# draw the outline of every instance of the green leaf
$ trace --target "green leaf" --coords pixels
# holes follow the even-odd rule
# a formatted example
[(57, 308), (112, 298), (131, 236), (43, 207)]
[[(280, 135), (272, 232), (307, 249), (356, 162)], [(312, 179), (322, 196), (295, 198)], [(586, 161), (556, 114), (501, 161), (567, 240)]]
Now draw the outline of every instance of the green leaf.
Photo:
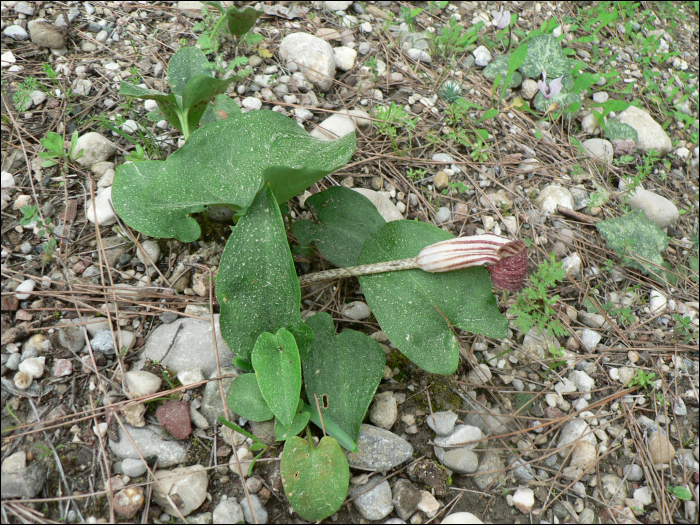
[[(508, 54), (497, 57), (482, 70), (483, 76), (488, 79), (493, 80), (499, 75), (503, 78), (507, 77), (509, 70), (509, 63), (511, 54)], [(517, 71), (514, 71), (510, 83), (507, 87), (514, 88), (520, 85), (523, 79), (521, 74)]]
[(261, 393), (255, 373), (247, 373), (239, 376), (232, 381), (227, 398), (227, 402), (229, 409), (248, 420), (257, 422), (270, 420), (275, 416), (266, 403)]
[(615, 219), (609, 219), (597, 222), (596, 227), (604, 238), (607, 245), (623, 258), (623, 264), (640, 270), (645, 274), (650, 273), (654, 275), (664, 275), (664, 271), (654, 267), (651, 263), (662, 266), (664, 262), (659, 253), (668, 247), (668, 238), (658, 225), (647, 218), (641, 211), (637, 210)]
[(281, 423), (279, 419), (275, 418), (275, 435), (276, 441), (285, 441), (293, 436), (297, 435), (305, 428), (309, 421), (311, 415), (307, 412), (298, 412), (294, 417), (292, 424), (288, 427), (286, 427)]
[(189, 128), (192, 132), (196, 129), (201, 117), (206, 109), (209, 102), (216, 96), (225, 92), (228, 86), (232, 83), (241, 79), (239, 77), (233, 76), (226, 80), (221, 80), (202, 75), (197, 75), (189, 80), (185, 88), (182, 103), (183, 108), (188, 117)]
[(293, 227), (295, 236), (301, 245), (308, 245), (312, 240), (323, 257), (336, 266), (344, 267), (356, 265), (359, 254), (365, 241), (373, 233), (386, 223), (369, 199), (357, 192), (341, 186), (335, 186), (309, 197), (306, 201), (306, 205), (315, 215), (319, 222), (315, 223), (308, 220), (300, 220), (295, 222)]
[(328, 416), (334, 420), (355, 442), (359, 435), (360, 426), (383, 375), (386, 364), (386, 358), (379, 344), (373, 339), (363, 333), (352, 330), (345, 330), (336, 336), (332, 317), (326, 313), (319, 313), (307, 319), (306, 324), (312, 328), (314, 333), (313, 343), (303, 363), (305, 390), (310, 404), (314, 407), (316, 394), (324, 419)]
[(196, 47), (182, 47), (173, 55), (168, 64), (168, 80), (172, 93), (181, 97), (185, 97), (185, 90), (187, 85), (190, 80), (199, 75), (210, 77), (214, 76), (213, 71), (208, 67), (209, 63), (204, 53)]
[(227, 27), (233, 36), (239, 37), (247, 32), (252, 28), (256, 21), (263, 13), (249, 7), (242, 11), (240, 11), (235, 7), (231, 6), (225, 13)]
[(279, 420), (287, 427), (291, 427), (299, 401), (302, 376), (299, 352), (293, 335), (282, 327), (276, 334), (264, 332), (259, 335), (256, 342), (251, 356), (260, 391), (268, 406)]
[(298, 437), (292, 437), (287, 440), (282, 454), (280, 466), (282, 481), (286, 496), (295, 510), (303, 519), (313, 522), (325, 519), (340, 509), (347, 495), (349, 483), (349, 468), (346, 456), (335, 439), (327, 436), (321, 439), (318, 447), (314, 447), (312, 443)]
[(572, 104), (581, 104), (582, 100), (580, 94), (576, 93), (570, 93), (562, 91), (548, 99), (545, 98), (541, 91), (538, 91), (534, 100), (534, 107), (538, 110), (544, 113), (554, 104), (558, 104), (555, 109), (555, 111), (561, 111), (567, 109)]
[(310, 421), (316, 425), (320, 429), (325, 429), (326, 433), (337, 440), (340, 445), (350, 452), (357, 453), (357, 444), (329, 417), (324, 417), (322, 422), (316, 407), (312, 408), (309, 404), (303, 403), (302, 410), (310, 414)]
[[(494, 296), (489, 272), (481, 266), (457, 271), (441, 273), (428, 273), (418, 269), (363, 276), (359, 278), (367, 301), (384, 332), (398, 349), (416, 364), (430, 373), (450, 374), (455, 372), (459, 359), (459, 346), (451, 326), (489, 337), (504, 338), (507, 334), (508, 322), (500, 313)], [(407, 220), (387, 223), (365, 243), (358, 262), (364, 264), (415, 257), (425, 246), (454, 237), (450, 234), (430, 224)]]
[(295, 336), (300, 355), (303, 360), (311, 343), (312, 332), (303, 322), (300, 315), (300, 289), (279, 207), (270, 189), (268, 185), (260, 191), (244, 217), (240, 220), (230, 236), (222, 255), (216, 283), (216, 294), (221, 307), (221, 334), (231, 349), (235, 349), (237, 355), (249, 360), (257, 339), (264, 332), (275, 333), (281, 328), (286, 328)]
[[(63, 137), (59, 134), (54, 132), (47, 132), (46, 137), (40, 140), (41, 143), (47, 151), (59, 155), (64, 155)], [(42, 158), (48, 158), (47, 156)]]
[(630, 139), (637, 143), (638, 143), (638, 134), (635, 128), (634, 128), (628, 124), (620, 122), (616, 119), (606, 119), (604, 134), (606, 138), (612, 142), (614, 140), (619, 140)]
[(216, 97), (214, 105), (208, 103), (205, 111), (200, 120), (200, 125), (205, 125), (215, 121), (228, 119), (230, 116), (241, 113), (240, 108), (232, 98), (224, 94), (221, 94)]
[(334, 141), (323, 141), (313, 138), (290, 118), (272, 111), (260, 110), (254, 112), (232, 115), (227, 119), (212, 123), (195, 131), (185, 145), (164, 161), (151, 161), (118, 166), (113, 187), (113, 200), (116, 211), (127, 224), (138, 231), (153, 237), (175, 237), (184, 242), (192, 242), (200, 236), (200, 227), (189, 214), (203, 211), (208, 205), (226, 205), (245, 210), (265, 181), (269, 182), (277, 199), (281, 203), (298, 194), (313, 183), (347, 163), (355, 148), (355, 135), (351, 134)]
[(561, 46), (552, 34), (543, 35), (537, 36), (528, 41), (528, 46), (527, 55), (524, 60), (519, 69), (524, 76), (530, 78), (536, 78), (541, 77), (542, 71), (546, 71), (548, 81), (558, 77), (563, 76), (570, 72), (571, 67), (571, 63), (562, 50)]
[(125, 96), (130, 96), (144, 99), (155, 100), (158, 104), (159, 109), (171, 125), (182, 131), (182, 126), (178, 116), (178, 111), (182, 112), (181, 108), (181, 104), (177, 97), (172, 93), (168, 94), (162, 93), (158, 91), (142, 88), (133, 84), (125, 82), (121, 82), (119, 94)]
[(675, 496), (680, 499), (688, 501), (692, 500), (692, 494), (688, 488), (683, 486), (679, 486), (673, 487), (667, 487), (667, 491)]

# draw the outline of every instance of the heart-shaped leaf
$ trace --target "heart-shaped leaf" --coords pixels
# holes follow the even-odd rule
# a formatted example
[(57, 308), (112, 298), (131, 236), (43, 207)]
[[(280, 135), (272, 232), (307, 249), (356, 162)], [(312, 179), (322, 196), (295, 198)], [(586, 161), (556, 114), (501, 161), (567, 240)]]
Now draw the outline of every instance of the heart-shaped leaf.
[(282, 328), (275, 334), (264, 332), (259, 335), (255, 344), (251, 358), (261, 393), (268, 406), (279, 420), (287, 427), (291, 427), (299, 400), (302, 378), (300, 357), (294, 337), (290, 332)]
[(113, 187), (113, 202), (118, 215), (131, 227), (151, 237), (175, 237), (184, 242), (192, 242), (200, 236), (200, 226), (188, 214), (203, 211), (209, 204), (229, 205), (237, 209), (246, 209), (266, 180), (270, 183), (278, 202), (282, 203), (346, 163), (355, 150), (355, 136), (351, 134), (335, 141), (322, 141), (312, 137), (288, 117), (272, 111), (261, 110), (249, 113), (230, 115), (227, 119), (215, 122), (195, 131), (185, 145), (164, 161), (148, 161), (118, 166)]
[(271, 419), (275, 416), (272, 411), (267, 405), (261, 393), (256, 376), (254, 373), (247, 373), (238, 376), (231, 384), (227, 398), (227, 403), (230, 409), (237, 414), (251, 421), (266, 421)]
[(313, 241), (323, 257), (334, 265), (342, 267), (356, 265), (359, 254), (365, 241), (369, 236), (386, 223), (369, 199), (357, 192), (341, 186), (335, 186), (309, 197), (306, 201), (306, 205), (315, 215), (319, 222), (317, 223), (307, 220), (295, 221), (294, 232), (300, 244), (305, 245)]
[(226, 11), (226, 23), (228, 28), (232, 35), (239, 37), (247, 32), (252, 28), (256, 21), (263, 13), (254, 9), (249, 7), (242, 11), (240, 11), (233, 6)]
[(347, 494), (349, 483), (349, 468), (346, 456), (335, 439), (327, 436), (321, 439), (318, 447), (314, 447), (312, 443), (295, 436), (287, 440), (282, 454), (280, 467), (283, 486), (287, 497), (295, 510), (303, 519), (313, 522), (324, 519), (337, 511), (343, 503)]
[(653, 275), (664, 275), (664, 271), (655, 267), (652, 263), (662, 267), (664, 262), (659, 252), (665, 250), (668, 246), (668, 236), (660, 229), (658, 225), (647, 218), (642, 211), (636, 210), (618, 218), (599, 221), (595, 226), (605, 239), (607, 245), (623, 258), (623, 264)]
[(290, 251), (279, 206), (269, 186), (265, 186), (258, 194), (245, 216), (241, 218), (228, 240), (221, 257), (217, 280), (216, 293), (221, 309), (221, 334), (231, 349), (235, 349), (237, 355), (249, 361), (256, 341), (263, 332), (275, 333), (281, 328), (287, 328), (295, 337), (302, 360), (311, 344), (312, 332), (303, 322), (300, 313), (300, 288)]
[[(455, 372), (459, 358), (459, 346), (451, 326), (490, 337), (506, 337), (508, 322), (500, 313), (492, 289), (492, 284), (488, 271), (481, 266), (451, 272), (428, 273), (418, 269), (363, 276), (359, 278), (367, 301), (384, 332), (399, 350), (420, 367), (431, 373), (448, 374)], [(363, 264), (415, 257), (424, 247), (453, 237), (452, 235), (430, 224), (404, 220), (387, 223), (365, 242), (359, 261)]]
[(206, 109), (200, 120), (200, 124), (203, 126), (215, 121), (228, 119), (231, 116), (241, 113), (240, 108), (233, 99), (224, 94), (221, 94), (216, 97), (214, 104), (208, 104)]
[(313, 343), (303, 363), (305, 387), (307, 397), (312, 407), (316, 407), (314, 394), (317, 395), (322, 414), (333, 419), (338, 426), (355, 441), (358, 437), (360, 426), (376, 390), (383, 376), (386, 360), (383, 350), (375, 340), (360, 332), (352, 330), (345, 330), (336, 336), (333, 321), (328, 313), (319, 313), (306, 320), (307, 325), (313, 329), (314, 335)]
[(275, 436), (277, 441), (285, 441), (291, 437), (297, 435), (305, 428), (308, 423), (310, 418), (310, 413), (301, 411), (295, 414), (292, 424), (288, 427), (281, 423), (279, 419), (275, 418)]
[(605, 136), (609, 141), (630, 139), (637, 143), (639, 142), (637, 130), (633, 127), (616, 119), (606, 119), (605, 126)]
[(225, 80), (221, 80), (202, 75), (197, 75), (190, 79), (185, 87), (182, 99), (182, 111), (188, 115), (188, 120), (190, 132), (195, 130), (209, 102), (216, 96), (225, 92), (228, 86), (232, 83), (240, 80), (240, 77), (233, 76)]
[(542, 71), (546, 71), (546, 75), (547, 79), (553, 79), (565, 75), (570, 72), (572, 63), (566, 56), (563, 51), (561, 46), (553, 35), (548, 34), (534, 37), (527, 42), (528, 48), (526, 57), (519, 69), (525, 77), (532, 78), (537, 78), (541, 76)]

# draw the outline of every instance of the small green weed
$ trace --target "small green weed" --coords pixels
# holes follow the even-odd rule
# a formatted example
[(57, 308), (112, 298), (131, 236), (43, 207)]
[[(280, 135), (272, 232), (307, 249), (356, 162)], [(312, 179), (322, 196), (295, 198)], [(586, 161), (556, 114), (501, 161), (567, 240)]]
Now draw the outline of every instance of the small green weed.
[(422, 169), (418, 169), (408, 168), (406, 174), (406, 178), (413, 183), (421, 180), (425, 178), (427, 174), (427, 170)]
[(668, 486), (667, 491), (671, 494), (682, 500), (691, 501), (692, 499), (692, 494), (688, 488), (684, 486), (678, 486), (674, 487)]
[(12, 98), (16, 109), (20, 112), (26, 111), (30, 108), (32, 103), (31, 96), (31, 92), (38, 90), (38, 83), (35, 77), (28, 77), (19, 85)]
[(78, 133), (76, 129), (71, 138), (71, 146), (68, 152), (64, 151), (63, 137), (59, 134), (52, 132), (47, 132), (46, 138), (39, 140), (47, 151), (38, 153), (41, 158), (47, 159), (41, 166), (45, 168), (54, 166), (60, 162), (53, 159), (68, 160), (76, 160), (82, 157), (84, 150), (81, 150), (76, 153), (78, 138)]
[[(53, 228), (51, 225), (51, 217), (46, 218), (46, 224), (41, 218), (38, 207), (33, 205), (28, 205), (21, 208), (20, 209), (24, 217), (19, 221), (21, 226), (26, 227), (34, 223), (38, 229), (37, 234), (38, 238), (43, 238), (46, 234), (53, 235)], [(57, 242), (54, 238), (50, 238), (46, 242), (42, 244), (41, 261), (43, 265), (50, 263), (54, 255), (57, 248)]]
[(408, 26), (411, 32), (415, 32), (416, 24), (416, 19), (419, 14), (423, 12), (423, 8), (416, 8), (409, 6), (405, 6), (401, 5), (399, 12), (399, 17), (403, 19)]
[(651, 372), (647, 373), (642, 369), (638, 368), (636, 373), (636, 377), (631, 380), (628, 385), (630, 388), (633, 387), (638, 386), (643, 389), (648, 389), (653, 388), (653, 381), (655, 376), (656, 376), (655, 372)]
[(454, 103), (460, 96), (461, 92), (461, 88), (458, 83), (451, 81), (444, 81), (438, 93), (441, 99), (442, 99), (448, 103)]
[(392, 146), (397, 156), (402, 156), (404, 152), (399, 148), (398, 135), (398, 131), (401, 127), (405, 128), (408, 133), (408, 142), (411, 143), (412, 139), (412, 132), (415, 128), (418, 122), (418, 118), (410, 118), (408, 113), (398, 106), (392, 101), (390, 106), (382, 106), (375, 109), (374, 116), (377, 120), (375, 123), (377, 126), (377, 133), (391, 138)]
[(558, 294), (552, 297), (548, 297), (548, 289), (554, 287), (565, 278), (566, 273), (561, 262), (556, 262), (554, 254), (550, 254), (550, 259), (542, 262), (535, 273), (531, 277), (531, 286), (521, 290), (514, 305), (508, 311), (522, 332), (527, 333), (533, 326), (537, 326), (540, 330), (551, 335), (564, 336), (568, 333), (563, 324), (558, 320), (554, 306), (559, 298)]
[(483, 28), (483, 21), (478, 22), (476, 25), (469, 27), (465, 32), (462, 25), (457, 23), (457, 18), (453, 16), (450, 19), (448, 25), (441, 28), (435, 33), (430, 34), (430, 42), (432, 54), (436, 54), (445, 59), (451, 59), (458, 53), (464, 53), (472, 50), (476, 48), (475, 43), (477, 39), (479, 31)]
[(672, 317), (675, 322), (674, 328), (674, 332), (679, 341), (683, 342), (684, 344), (688, 344), (695, 339), (697, 339), (697, 334), (693, 327), (690, 317), (686, 317), (673, 312)]

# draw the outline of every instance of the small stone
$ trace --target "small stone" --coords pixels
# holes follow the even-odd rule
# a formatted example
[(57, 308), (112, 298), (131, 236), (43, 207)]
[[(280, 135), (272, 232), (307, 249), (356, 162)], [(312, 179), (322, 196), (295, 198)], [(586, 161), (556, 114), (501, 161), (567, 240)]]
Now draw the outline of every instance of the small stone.
[(469, 512), (458, 512), (449, 515), (442, 520), (440, 524), (447, 525), (479, 525), (484, 523), (478, 517), (473, 514)]
[(543, 189), (535, 200), (535, 204), (543, 211), (547, 213), (555, 213), (557, 210), (557, 206), (560, 206), (574, 210), (574, 203), (573, 196), (569, 190), (559, 186), (551, 185)]
[(633, 498), (638, 501), (645, 506), (653, 504), (653, 497), (651, 492), (648, 486), (643, 486), (635, 490), (633, 494)]
[(253, 97), (247, 97), (242, 100), (241, 104), (243, 109), (245, 109), (249, 111), (253, 111), (261, 109), (262, 105), (262, 101), (260, 99)]
[(240, 523), (244, 521), (245, 517), (243, 509), (239, 503), (234, 498), (230, 498), (223, 501), (217, 505), (213, 512), (213, 523), (216, 524), (226, 525), (236, 523)]
[(453, 411), (443, 411), (441, 412), (436, 412), (426, 417), (426, 422), (431, 429), (435, 432), (437, 436), (447, 436), (451, 434), (454, 428), (455, 423), (458, 417)]
[(408, 57), (415, 61), (427, 63), (431, 63), (432, 59), (430, 55), (424, 51), (416, 48), (408, 49), (406, 53)]
[(369, 414), (370, 421), (379, 427), (387, 430), (391, 429), (398, 419), (398, 405), (396, 400), (391, 392), (386, 392), (375, 395), (374, 402), (370, 409)]
[(40, 357), (28, 358), (22, 361), (19, 365), (19, 371), (30, 375), (33, 379), (37, 379), (42, 377), (44, 373), (44, 369), (46, 357), (42, 356)]
[(201, 506), (206, 499), (208, 482), (207, 470), (201, 465), (194, 465), (190, 466), (175, 468), (171, 470), (158, 470), (155, 475), (159, 482), (153, 484), (153, 501), (171, 516), (178, 516), (177, 510), (172, 507), (169, 500), (166, 496), (167, 493), (173, 501), (177, 501), (181, 513), (186, 516)]
[(484, 67), (488, 65), (492, 60), (492, 56), (488, 48), (482, 45), (475, 49), (472, 53), (475, 59), (475, 63), (477, 66)]
[(127, 392), (126, 393), (129, 399), (133, 399), (151, 395), (159, 390), (162, 382), (161, 378), (149, 372), (143, 371), (130, 371), (125, 373), (124, 377), (127, 388)]
[(409, 480), (403, 479), (399, 479), (396, 483), (393, 489), (392, 503), (399, 518), (407, 521), (416, 510), (418, 505), (421, 500), (421, 493)]
[(575, 419), (566, 423), (562, 429), (557, 443), (557, 447), (560, 448), (559, 454), (561, 457), (565, 457), (569, 454), (568, 446), (575, 442), (580, 438), (582, 441), (586, 441), (595, 446), (596, 444), (596, 438), (590, 430), (588, 423), (584, 420), (580, 419)]
[(435, 220), (437, 224), (441, 224), (449, 222), (451, 219), (451, 212), (449, 208), (445, 207), (439, 207), (435, 216)]
[(204, 376), (202, 370), (199, 368), (180, 370), (177, 374), (178, 379), (183, 386), (189, 385), (191, 384), (200, 382), (204, 380)]
[(357, 55), (357, 51), (348, 47), (343, 46), (334, 48), (333, 53), (334, 51), (335, 64), (337, 68), (343, 71), (349, 71), (353, 69)]
[(623, 505), (625, 500), (627, 497), (627, 490), (624, 483), (622, 481), (616, 474), (607, 474), (601, 477), (601, 490), (604, 497), (611, 505)]
[(533, 489), (520, 487), (516, 491), (513, 495), (513, 503), (515, 507), (523, 513), (526, 514), (530, 513), (535, 502), (534, 493)]
[(15, 296), (18, 300), (23, 301), (28, 299), (32, 295), (31, 293), (34, 289), (36, 285), (35, 281), (31, 279), (27, 279), (19, 284), (15, 290), (17, 292)]
[(653, 289), (650, 295), (650, 311), (651, 315), (657, 315), (663, 313), (667, 307), (668, 301), (667, 297), (663, 294), (657, 290)]
[(626, 477), (627, 481), (633, 482), (642, 480), (644, 476), (643, 469), (639, 465), (635, 464), (631, 464), (623, 466), (623, 475)]
[(17, 372), (13, 378), (15, 385), (18, 389), (24, 390), (28, 389), (31, 385), (33, 381), (33, 377), (25, 372)]
[(189, 404), (185, 401), (171, 400), (159, 407), (156, 412), (159, 423), (172, 435), (177, 439), (186, 439), (192, 432)]
[(37, 20), (33, 20), (28, 23), (28, 29), (33, 43), (42, 47), (54, 49), (61, 49), (65, 47), (65, 43), (63, 35), (54, 25), (42, 19)]
[(356, 469), (372, 471), (387, 471), (401, 464), (412, 456), (413, 448), (407, 441), (384, 429), (372, 425), (362, 424), (357, 442), (356, 441), (358, 452), (347, 454), (349, 466)]
[(84, 150), (83, 155), (75, 161), (82, 166), (88, 168), (99, 162), (107, 161), (115, 154), (117, 150), (113, 143), (103, 136), (95, 132), (89, 132), (79, 137), (76, 151)]
[(4, 29), (3, 34), (13, 39), (14, 40), (25, 41), (29, 39), (29, 35), (25, 29), (18, 25), (11, 25)]
[(449, 178), (445, 171), (439, 171), (433, 178), (433, 183), (438, 191), (442, 191), (442, 190), (447, 188), (449, 184)]
[(595, 331), (587, 328), (582, 330), (581, 336), (581, 340), (583, 344), (589, 352), (593, 352), (602, 338), (602, 336)]
[(571, 458), (571, 466), (578, 467), (586, 467), (596, 459), (597, 455), (595, 446), (588, 442), (584, 441), (581, 441), (574, 446)]
[[(367, 520), (382, 520), (394, 510), (391, 488), (388, 481), (385, 480), (370, 490), (356, 497), (353, 501), (354, 506), (359, 513)], [(349, 489), (349, 495), (353, 496), (367, 489), (365, 486), (353, 487)], [(378, 478), (370, 478), (367, 484), (374, 484)]]
[(118, 492), (114, 498), (114, 506), (116, 513), (125, 518), (129, 519), (136, 515), (143, 504), (144, 498), (143, 489), (140, 487), (129, 487)]
[(357, 320), (361, 320), (369, 318), (371, 314), (371, 310), (367, 304), (361, 301), (354, 301), (342, 307), (341, 314), (351, 319)]
[(667, 437), (659, 432), (658, 431), (652, 432), (648, 439), (648, 448), (653, 465), (665, 464), (669, 464), (675, 456), (675, 449)]
[[(249, 496), (251, 504), (249, 506), (248, 498), (243, 498), (240, 502), (244, 515), (246, 523), (254, 523), (256, 522), (252, 515), (254, 511), (258, 523), (263, 524), (268, 523), (268, 512), (258, 495), (250, 494)], [(251, 505), (253, 511), (251, 513)]]
[(137, 478), (144, 474), (147, 470), (147, 466), (142, 459), (133, 459), (127, 458), (122, 461), (122, 472), (132, 478)]
[(93, 223), (97, 223), (101, 226), (108, 226), (117, 222), (117, 218), (112, 201), (112, 187), (107, 187), (96, 198), (94, 204), (91, 199), (86, 206), (86, 216), (89, 221)]

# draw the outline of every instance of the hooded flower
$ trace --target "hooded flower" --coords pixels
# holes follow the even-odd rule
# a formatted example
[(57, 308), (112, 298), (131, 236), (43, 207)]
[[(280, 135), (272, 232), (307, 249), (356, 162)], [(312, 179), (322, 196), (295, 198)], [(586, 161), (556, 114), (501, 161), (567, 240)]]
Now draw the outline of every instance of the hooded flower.
[(545, 99), (549, 99), (561, 92), (563, 86), (562, 82), (563, 76), (554, 79), (547, 86), (546, 79), (546, 71), (542, 71), (543, 79), (537, 82), (538, 87)]
[(514, 241), (492, 234), (483, 234), (452, 239), (431, 245), (423, 249), (418, 255), (416, 259), (419, 268), (425, 271), (433, 273), (457, 270), (474, 266), (486, 266), (491, 275), (493, 284), (499, 288), (510, 291), (516, 291), (522, 288), (527, 271), (527, 253), (525, 244), (521, 241)]
[(500, 30), (504, 29), (510, 25), (511, 15), (510, 11), (504, 11), (503, 7), (501, 7), (500, 13), (496, 15), (493, 20), (493, 24), (496, 28)]

